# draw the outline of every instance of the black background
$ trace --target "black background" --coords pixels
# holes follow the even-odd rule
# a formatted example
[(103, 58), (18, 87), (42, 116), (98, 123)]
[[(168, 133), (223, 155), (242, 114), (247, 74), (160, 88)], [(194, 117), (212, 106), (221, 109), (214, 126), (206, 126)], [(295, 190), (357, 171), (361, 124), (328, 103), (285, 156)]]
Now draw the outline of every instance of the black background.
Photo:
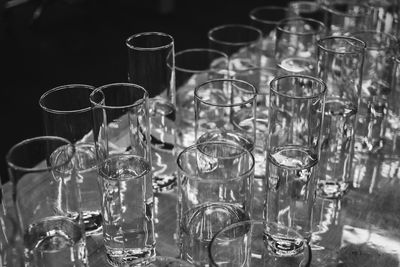
[(250, 24), (248, 13), (253, 8), (265, 5), (286, 5), (288, 1), (248, 0), (129, 0), (53, 0), (35, 1), (31, 0), (23, 4), (13, 7), (0, 9), (0, 26), (1, 72), (0, 79), (0, 125), (1, 129), (0, 162), (0, 174), (3, 180), (7, 180), (5, 156), (10, 147), (21, 140), (43, 134), (41, 115), (38, 100), (42, 93), (56, 86), (74, 83), (83, 83), (97, 86), (114, 82), (125, 82), (127, 78), (127, 57), (125, 45), (125, 39), (132, 34), (147, 31), (161, 31), (174, 36), (176, 52), (187, 48), (208, 47), (207, 31), (213, 27), (227, 23), (241, 23)]

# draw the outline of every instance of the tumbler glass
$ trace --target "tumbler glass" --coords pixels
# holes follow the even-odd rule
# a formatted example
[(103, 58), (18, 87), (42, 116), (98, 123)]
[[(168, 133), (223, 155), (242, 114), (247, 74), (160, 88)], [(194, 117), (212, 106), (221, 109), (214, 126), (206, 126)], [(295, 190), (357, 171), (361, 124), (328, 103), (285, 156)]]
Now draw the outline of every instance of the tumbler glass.
[[(261, 220), (250, 220), (234, 223), (220, 230), (213, 238), (209, 246), (209, 250), (211, 266), (247, 267), (256, 266), (285, 267), (304, 267), (309, 266), (311, 259), (310, 251), (306, 241), (296, 230), (276, 223), (271, 223)], [(289, 247), (290, 243), (287, 242), (287, 236), (294, 240), (295, 248)]]
[(316, 63), (315, 59), (316, 51), (316, 41), (325, 35), (325, 25), (321, 22), (313, 19), (303, 18), (288, 18), (279, 22), (276, 28), (276, 37), (275, 58), (277, 66), (278, 66), (280, 75), (291, 74), (298, 74), (315, 75)]
[(179, 241), (180, 254), (181, 258), (198, 266), (209, 266), (208, 245), (215, 233), (230, 224), (249, 219), (252, 205), (252, 188), (254, 164), (253, 155), (247, 150), (233, 143), (217, 141), (213, 142), (198, 143), (183, 150), (178, 156), (177, 163), (179, 171), (178, 186), (178, 207)]
[(82, 199), (81, 207), (87, 235), (101, 233), (102, 218), (100, 209), (101, 197), (97, 180), (97, 162), (94, 142), (92, 130), (93, 125), (92, 118), (92, 112), (89, 97), (93, 91), (94, 87), (82, 84), (70, 84), (53, 88), (45, 92), (40, 98), (39, 103), (41, 108), (45, 134), (50, 135), (59, 136), (67, 139), (75, 145), (76, 153), (75, 162), (78, 171), (77, 176)]
[(172, 36), (161, 32), (142, 32), (129, 37), (126, 41), (128, 52), (128, 72), (129, 82), (142, 86), (149, 92), (149, 104), (152, 153), (153, 163), (152, 161), (153, 179), (153, 189), (157, 192), (168, 190), (174, 187), (176, 183), (176, 171), (174, 161), (175, 157), (174, 152), (176, 124), (175, 126), (176, 112), (176, 108), (175, 103), (176, 99), (175, 84), (175, 71), (174, 40)]
[[(295, 229), (309, 242), (311, 235), (311, 216), (315, 197), (316, 177), (316, 170), (319, 157), (321, 127), (323, 122), (326, 88), (326, 84), (321, 80), (312, 76), (298, 75), (277, 76), (271, 81), (270, 96), (269, 125), (269, 134), (267, 144), (266, 198), (265, 217), (268, 222), (275, 222)], [(287, 235), (288, 247), (282, 247), (282, 251), (276, 253), (295, 253), (296, 240)], [(293, 251), (288, 248), (293, 247)]]
[(356, 118), (360, 101), (362, 70), (364, 59), (365, 43), (358, 39), (352, 37), (338, 36), (331, 36), (320, 39), (317, 44), (318, 77), (322, 79), (327, 85), (327, 89), (324, 120), (322, 125), (321, 146), (321, 151), (318, 172), (318, 193), (319, 197), (334, 198), (341, 197), (346, 191), (351, 184), (352, 174), (352, 162), (354, 153)]
[(327, 1), (321, 5), (324, 12), (324, 19), (323, 21), (327, 28), (327, 34), (330, 35), (337, 35), (335, 36), (347, 35), (351, 32), (361, 30), (365, 30), (369, 28), (371, 24), (371, 9), (366, 3), (358, 2), (360, 3), (355, 3), (351, 1)]
[(194, 97), (195, 105), (195, 139), (198, 144), (207, 141), (214, 141), (221, 140), (233, 142), (253, 152), (255, 142), (256, 96), (256, 91), (254, 86), (244, 81), (232, 79), (217, 79), (208, 81), (202, 84), (195, 89)]
[(228, 55), (229, 59), (229, 68), (233, 76), (236, 71), (248, 69), (248, 68), (260, 66), (260, 62), (262, 34), (260, 30), (252, 26), (243, 24), (225, 24), (213, 28), (208, 32), (209, 48), (220, 51)]
[(176, 140), (177, 150), (181, 151), (195, 142), (194, 126), (195, 122), (194, 107), (194, 88), (209, 80), (228, 78), (228, 57), (225, 53), (215, 50), (204, 48), (194, 48), (180, 51), (175, 54), (175, 66), (176, 84), (177, 88), (176, 92), (177, 114), (176, 123), (177, 127), (176, 134)]
[(102, 192), (103, 238), (105, 243), (107, 258), (113, 265), (132, 264), (144, 264), (154, 260), (155, 252), (155, 243), (153, 209), (153, 197), (151, 171), (150, 135), (149, 126), (148, 93), (144, 88), (135, 84), (125, 83), (117, 83), (105, 85), (95, 89), (90, 96), (92, 107), (94, 124), (93, 131), (96, 148), (107, 152), (105, 158), (103, 153), (98, 153), (100, 187)]
[(67, 139), (53, 136), (41, 136), (21, 141), (16, 144), (8, 151), (6, 158), (8, 169), (13, 186), (13, 199), (15, 203), (20, 230), (23, 235), (24, 244), (25, 266), (88, 266), (85, 232), (80, 205), (81, 201), (78, 182), (77, 172), (74, 160), (75, 154), (75, 148)]
[(249, 12), (249, 16), (251, 25), (261, 30), (263, 36), (261, 44), (261, 52), (260, 65), (263, 67), (271, 67), (275, 66), (275, 30), (277, 23), (283, 19), (287, 18), (288, 14), (288, 7), (268, 5), (254, 8)]
[(395, 67), (395, 58), (398, 48), (398, 41), (396, 37), (382, 32), (372, 31), (360, 31), (351, 33), (352, 36), (365, 42), (366, 46), (364, 58), (362, 77), (361, 98), (358, 115), (358, 120), (356, 132), (356, 150), (360, 152), (376, 151), (381, 149), (383, 145), (383, 141), (385, 117), (387, 112), (387, 104), (388, 98), (393, 87), (393, 70)]

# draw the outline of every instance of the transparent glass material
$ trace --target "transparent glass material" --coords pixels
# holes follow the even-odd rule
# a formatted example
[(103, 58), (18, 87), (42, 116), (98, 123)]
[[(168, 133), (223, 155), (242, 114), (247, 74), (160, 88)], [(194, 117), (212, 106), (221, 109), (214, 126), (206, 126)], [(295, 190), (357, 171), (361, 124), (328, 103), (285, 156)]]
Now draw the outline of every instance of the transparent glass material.
[(177, 150), (181, 151), (195, 142), (194, 126), (195, 122), (194, 99), (194, 91), (196, 87), (209, 80), (228, 78), (228, 57), (226, 54), (219, 51), (205, 48), (194, 48), (180, 51), (175, 54), (175, 71), (177, 92), (176, 97), (177, 109), (176, 126), (177, 124), (176, 139)]
[(391, 34), (397, 37), (400, 29), (399, 24), (399, 8), (400, 8), (398, 0), (389, 0), (385, 1), (375, 0), (371, 0), (367, 2), (371, 10), (371, 19), (370, 17), (371, 24), (370, 29), (373, 30), (390, 34)]
[[(295, 230), (275, 223), (271, 223), (261, 220), (249, 220), (231, 224), (220, 231), (213, 237), (209, 247), (211, 266), (247, 267), (256, 266), (287, 267), (304, 267), (309, 266), (311, 259), (310, 250), (306, 240)], [(286, 241), (288, 237), (295, 240), (293, 247)]]
[(254, 27), (260, 29), (263, 35), (261, 45), (261, 56), (260, 63), (262, 67), (271, 66), (275, 65), (274, 57), (275, 53), (275, 28), (279, 21), (288, 17), (288, 12), (289, 12), (287, 7), (279, 6), (267, 5), (254, 8), (249, 12), (250, 24)]
[[(286, 76), (279, 76), (272, 80), (270, 86), (269, 132), (267, 144), (266, 192), (265, 217), (268, 222), (275, 222), (286, 226), (295, 228), (308, 242), (311, 236), (311, 222), (312, 208), (315, 198), (316, 172), (319, 156), (321, 127), (323, 122), (326, 90), (326, 84), (321, 80), (312, 76), (296, 75), (288, 75)], [(288, 243), (295, 242), (288, 237)]]
[(176, 110), (175, 71), (174, 40), (172, 36), (168, 34), (160, 32), (141, 32), (133, 35), (126, 39), (126, 43), (128, 54), (128, 74), (129, 82), (142, 86), (148, 91), (150, 99), (149, 111), (150, 115), (150, 125), (152, 150), (151, 150), (153, 161), (152, 167), (154, 180), (153, 189), (157, 192), (168, 190), (173, 188), (176, 184), (176, 171), (174, 162), (175, 156), (175, 136), (176, 126), (175, 122), (176, 116)]
[(75, 148), (69, 141), (60, 137), (42, 136), (24, 140), (14, 145), (8, 152), (6, 158), (9, 172), (13, 187), (13, 199), (15, 203), (20, 231), (23, 235), (24, 244), (25, 266), (88, 266), (85, 230), (82, 215), (80, 208), (81, 200), (78, 185), (78, 181), (76, 166), (74, 161), (75, 153)]
[(212, 28), (208, 33), (209, 48), (220, 51), (228, 55), (229, 59), (229, 70), (234, 74), (235, 71), (248, 69), (249, 68), (260, 66), (260, 62), (262, 33), (259, 29), (249, 25), (239, 24), (225, 24)]
[(93, 108), (94, 125), (93, 129), (96, 145), (99, 150), (105, 150), (107, 154), (98, 153), (99, 169), (99, 175), (102, 193), (103, 236), (106, 247), (107, 258), (113, 265), (147, 263), (154, 259), (155, 253), (154, 215), (153, 204), (154, 200), (152, 187), (153, 181), (151, 173), (150, 133), (149, 128), (149, 104), (148, 93), (143, 87), (128, 83), (118, 83), (105, 85), (94, 90), (90, 97)]
[(324, 20), (324, 16), (323, 11), (321, 5), (318, 1), (290, 1), (288, 4), (288, 16), (291, 17), (298, 17), (309, 18), (317, 20), (322, 22)]
[(152, 267), (193, 267), (196, 266), (186, 261), (182, 260), (178, 258), (169, 257), (165, 256), (156, 256), (155, 261), (152, 262), (145, 266)]
[(323, 21), (327, 28), (328, 35), (334, 35), (338, 36), (345, 35), (349, 35), (347, 33), (361, 30), (365, 30), (369, 28), (371, 24), (371, 7), (362, 1), (357, 2), (355, 1), (323, 1), (322, 6), (324, 13), (324, 19)]
[(208, 81), (202, 84), (195, 89), (194, 97), (195, 105), (195, 136), (196, 142), (200, 143), (206, 141), (215, 141), (220, 140), (233, 142), (242, 146), (250, 151), (254, 150), (255, 134), (256, 102), (256, 91), (254, 86), (244, 81), (232, 79), (218, 79)]
[(356, 118), (358, 111), (361, 89), (361, 81), (363, 72), (362, 68), (364, 60), (365, 43), (358, 39), (342, 36), (330, 36), (317, 41), (317, 54), (318, 67), (317, 74), (327, 85), (327, 90), (325, 106), (325, 114), (322, 126), (320, 159), (318, 171), (318, 194), (320, 197), (333, 198), (339, 198), (344, 194), (351, 184), (352, 176), (352, 162), (354, 154)]
[(315, 75), (316, 63), (315, 59), (316, 51), (315, 42), (325, 35), (326, 30), (325, 25), (321, 22), (313, 19), (303, 18), (288, 18), (279, 22), (276, 28), (276, 40), (275, 57), (276, 63), (279, 69), (279, 75), (292, 74), (296, 74)]
[(395, 67), (395, 58), (398, 48), (398, 40), (393, 36), (382, 32), (372, 31), (351, 32), (351, 35), (363, 41), (366, 45), (364, 56), (364, 60), (362, 76), (361, 98), (358, 115), (358, 119), (356, 131), (356, 151), (361, 152), (376, 151), (382, 148), (383, 141), (385, 117), (387, 113), (387, 101), (393, 87), (393, 70)]
[(179, 246), (181, 258), (192, 263), (197, 266), (207, 266), (209, 261), (207, 248), (214, 234), (229, 224), (250, 219), (253, 195), (252, 189), (254, 170), (254, 159), (252, 154), (247, 150), (233, 143), (216, 141), (201, 143), (188, 147), (179, 154), (177, 161), (179, 170), (178, 193), (178, 206)]
[(97, 163), (96, 152), (92, 129), (93, 126), (91, 106), (89, 97), (95, 88), (91, 86), (82, 84), (70, 84), (53, 88), (45, 92), (40, 98), (39, 103), (42, 110), (42, 116), (45, 134), (50, 135), (59, 136), (67, 139), (75, 145), (76, 151), (75, 163), (78, 171), (77, 176), (82, 199), (81, 207), (85, 224), (86, 235), (101, 233), (102, 220), (100, 207), (101, 197), (97, 179)]

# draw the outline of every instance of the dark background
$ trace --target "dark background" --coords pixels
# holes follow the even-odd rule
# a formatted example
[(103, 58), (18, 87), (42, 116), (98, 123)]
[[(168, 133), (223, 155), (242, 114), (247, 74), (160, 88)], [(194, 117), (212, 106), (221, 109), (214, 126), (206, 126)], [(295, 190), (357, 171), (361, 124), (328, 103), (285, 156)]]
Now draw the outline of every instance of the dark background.
[(0, 61), (2, 65), (0, 79), (0, 125), (1, 129), (0, 162), (0, 174), (3, 180), (7, 180), (5, 156), (10, 147), (21, 140), (43, 134), (40, 108), (37, 101), (44, 92), (56, 86), (74, 83), (83, 83), (97, 86), (114, 82), (125, 82), (127, 78), (127, 57), (125, 45), (125, 39), (132, 34), (147, 31), (160, 31), (173, 35), (175, 42), (175, 51), (191, 48), (208, 46), (207, 31), (215, 26), (227, 23), (249, 23), (248, 13), (253, 8), (264, 5), (286, 5), (288, 1), (266, 0), (98, 0), (49, 0), (37, 1), (31, 0), (15, 6), (10, 6), (14, 1), (0, 0), (0, 46), (1, 52)]

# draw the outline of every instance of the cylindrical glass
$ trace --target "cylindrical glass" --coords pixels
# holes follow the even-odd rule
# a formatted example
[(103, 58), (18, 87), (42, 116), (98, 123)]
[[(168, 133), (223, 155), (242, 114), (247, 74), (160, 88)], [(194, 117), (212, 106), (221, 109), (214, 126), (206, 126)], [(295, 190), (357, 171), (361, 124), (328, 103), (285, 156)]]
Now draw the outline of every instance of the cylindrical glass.
[(261, 46), (261, 56), (260, 63), (262, 67), (271, 67), (275, 66), (275, 62), (274, 58), (275, 52), (275, 30), (277, 23), (288, 16), (288, 11), (287, 7), (279, 6), (268, 5), (254, 8), (249, 12), (249, 16), (251, 25), (261, 30), (263, 35)]
[(145, 263), (153, 259), (155, 252), (152, 181), (151, 172), (150, 136), (149, 127), (148, 92), (142, 87), (134, 84), (126, 83), (119, 83), (105, 85), (95, 89), (90, 97), (93, 108), (93, 118), (94, 122), (93, 131), (96, 148), (106, 150), (106, 158), (102, 153), (98, 153), (100, 186), (102, 190), (103, 237), (105, 242), (108, 260), (114, 264), (121, 264), (125, 262), (132, 264)]
[(356, 132), (356, 150), (360, 152), (375, 151), (381, 149), (383, 145), (383, 141), (385, 117), (387, 112), (387, 104), (388, 98), (393, 87), (393, 70), (395, 67), (395, 58), (398, 48), (398, 41), (394, 36), (382, 32), (372, 31), (351, 32), (351, 35), (365, 42), (366, 46), (364, 56), (364, 60), (362, 76), (361, 99), (358, 114), (358, 120)]
[(278, 66), (280, 75), (289, 74), (298, 74), (315, 75), (316, 63), (315, 59), (316, 51), (316, 47), (315, 45), (316, 41), (325, 35), (325, 27), (323, 23), (314, 19), (302, 18), (288, 18), (279, 22), (276, 28), (276, 37), (275, 58), (277, 66)]
[(208, 32), (209, 48), (220, 51), (228, 55), (229, 59), (229, 70), (234, 73), (236, 71), (260, 66), (260, 62), (262, 34), (260, 30), (250, 25), (238, 24), (225, 24), (213, 28)]
[(176, 111), (175, 103), (176, 99), (175, 84), (175, 71), (174, 40), (172, 36), (161, 32), (142, 32), (129, 37), (126, 41), (128, 52), (129, 82), (139, 85), (145, 88), (149, 93), (150, 100), (149, 105), (151, 138), (153, 165), (152, 163), (153, 179), (154, 183), (152, 188), (156, 191), (162, 191), (170, 189), (176, 185), (176, 171), (174, 162), (175, 156), (174, 157), (175, 135), (176, 127), (175, 123)]
[[(209, 246), (209, 250), (211, 265), (219, 267), (225, 266), (234, 267), (268, 266), (275, 267), (304, 267), (309, 266), (311, 259), (310, 249), (305, 239), (294, 229), (275, 223), (271, 223), (261, 220), (248, 220), (234, 223), (224, 228), (214, 236)], [(288, 243), (288, 238), (294, 242)], [(288, 247), (293, 243), (295, 247)]]
[(177, 149), (182, 150), (182, 149), (191, 145), (195, 142), (194, 126), (195, 122), (194, 101), (194, 88), (209, 80), (228, 78), (228, 57), (225, 53), (215, 50), (204, 48), (194, 48), (180, 51), (175, 54), (175, 69), (177, 93), (176, 97), (177, 111), (176, 126), (177, 124), (176, 141)]
[[(269, 222), (276, 222), (295, 229), (306, 239), (310, 241), (311, 231), (311, 221), (312, 207), (315, 199), (316, 169), (319, 157), (321, 127), (323, 122), (326, 88), (326, 84), (321, 80), (312, 76), (298, 75), (277, 76), (271, 81), (270, 94), (269, 127), (269, 132), (267, 146), (266, 195), (265, 219)], [(296, 248), (295, 244), (288, 239), (289, 244)], [(287, 248), (282, 248), (282, 252), (288, 253)]]
[(102, 218), (100, 209), (101, 197), (97, 179), (97, 163), (96, 154), (92, 130), (93, 125), (92, 118), (92, 112), (89, 97), (93, 91), (94, 87), (82, 84), (70, 84), (57, 87), (46, 91), (40, 98), (39, 103), (42, 110), (42, 116), (45, 134), (50, 135), (59, 136), (67, 139), (75, 145), (76, 153), (75, 161), (78, 171), (77, 176), (82, 199), (81, 207), (84, 218), (86, 234), (101, 233)]
[(234, 142), (252, 151), (254, 147), (255, 139), (256, 98), (256, 91), (254, 86), (244, 81), (231, 79), (218, 79), (208, 81), (202, 84), (195, 89), (194, 97), (195, 105), (195, 140), (199, 143), (207, 141), (211, 141), (222, 140)]
[(24, 140), (16, 144), (8, 151), (6, 158), (8, 169), (13, 186), (13, 197), (16, 207), (19, 225), (24, 241), (25, 266), (88, 266), (85, 232), (82, 215), (80, 209), (81, 200), (77, 183), (76, 168), (74, 161), (75, 153), (75, 148), (69, 141), (61, 137), (47, 136), (42, 136)]
[(399, 12), (400, 4), (398, 0), (389, 0), (387, 1), (373, 0), (368, 1), (368, 5), (371, 9), (371, 24), (370, 28), (377, 31), (386, 33), (391, 34), (397, 37), (400, 29), (399, 24), (399, 16), (400, 16)]
[(207, 266), (209, 261), (207, 248), (211, 239), (217, 231), (230, 224), (249, 219), (252, 205), (252, 188), (254, 164), (253, 155), (247, 150), (233, 143), (223, 142), (205, 142), (188, 147), (179, 154), (177, 161), (179, 171), (178, 186), (178, 212), (180, 257), (198, 266)]
[(365, 43), (358, 39), (342, 36), (331, 36), (323, 38), (317, 42), (318, 77), (322, 79), (327, 85), (327, 89), (324, 120), (322, 125), (321, 150), (318, 172), (318, 193), (320, 197), (336, 198), (342, 196), (351, 183), (352, 176), (351, 169), (354, 152), (356, 117), (360, 99), (362, 72), (362, 68), (364, 59)]
[(361, 30), (367, 30), (370, 26), (371, 12), (371, 8), (365, 3), (355, 3), (352, 1), (327, 1), (321, 5), (324, 12), (324, 19), (323, 21), (327, 28), (327, 34), (337, 36), (346, 35), (350, 32)]

